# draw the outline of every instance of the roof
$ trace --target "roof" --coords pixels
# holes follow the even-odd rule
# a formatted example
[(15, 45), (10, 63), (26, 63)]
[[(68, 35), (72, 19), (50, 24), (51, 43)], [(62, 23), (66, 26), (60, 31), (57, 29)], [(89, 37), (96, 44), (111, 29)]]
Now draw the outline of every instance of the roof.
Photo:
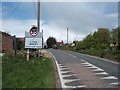
[(18, 37), (16, 38), (22, 41), (25, 41), (25, 38), (23, 37)]
[(62, 44), (63, 45), (65, 43), (61, 42), (57, 42), (56, 44), (58, 45)]
[(7, 36), (11, 36), (9, 33), (0, 31), (0, 34)]

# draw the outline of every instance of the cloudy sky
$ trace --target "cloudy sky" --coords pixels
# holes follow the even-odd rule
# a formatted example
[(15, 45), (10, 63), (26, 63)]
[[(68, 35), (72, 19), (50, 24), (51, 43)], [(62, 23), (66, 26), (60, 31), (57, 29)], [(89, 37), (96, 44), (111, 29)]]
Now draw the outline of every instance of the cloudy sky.
[[(54, 37), (59, 41), (63, 40), (66, 44), (66, 29), (69, 28), (69, 42), (71, 42), (76, 39), (77, 40), (81, 40), (87, 35), (90, 33), (92, 33), (97, 30), (97, 29), (102, 27), (104, 28), (108, 28), (111, 30), (112, 28), (116, 28), (118, 25), (118, 3), (116, 2), (41, 2), (40, 5), (40, 15), (41, 27), (40, 29), (44, 31), (44, 40), (46, 40), (49, 36), (53, 36)], [(36, 2), (2, 2), (2, 6), (1, 4), (0, 7), (2, 7), (2, 28), (0, 27), (2, 31), (4, 31), (8, 32), (12, 35), (16, 35), (18, 37), (24, 37), (24, 35), (25, 31), (29, 31), (32, 26), (33, 25), (37, 25), (37, 7)]]

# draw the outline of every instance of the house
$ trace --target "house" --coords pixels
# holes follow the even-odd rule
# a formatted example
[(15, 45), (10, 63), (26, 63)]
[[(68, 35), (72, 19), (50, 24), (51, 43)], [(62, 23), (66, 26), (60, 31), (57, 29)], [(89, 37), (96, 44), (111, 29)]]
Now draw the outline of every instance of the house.
[(16, 38), (17, 50), (19, 50), (24, 49), (25, 39), (24, 37), (18, 37)]
[(71, 43), (70, 46), (74, 47), (75, 45), (75, 43)]
[(65, 44), (62, 42), (57, 42), (56, 45), (59, 46), (63, 46)]
[(13, 37), (9, 34), (5, 32), (0, 31), (0, 52), (2, 53), (6, 53), (7, 52), (12, 53), (13, 51)]

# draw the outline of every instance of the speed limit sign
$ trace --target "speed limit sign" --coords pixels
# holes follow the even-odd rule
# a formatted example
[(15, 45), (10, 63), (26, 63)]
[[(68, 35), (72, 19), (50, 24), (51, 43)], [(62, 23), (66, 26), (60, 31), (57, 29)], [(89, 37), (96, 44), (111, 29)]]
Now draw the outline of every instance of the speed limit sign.
[(38, 32), (37, 27), (32, 27), (29, 32), (31, 36), (33, 36), (34, 37), (38, 35)]

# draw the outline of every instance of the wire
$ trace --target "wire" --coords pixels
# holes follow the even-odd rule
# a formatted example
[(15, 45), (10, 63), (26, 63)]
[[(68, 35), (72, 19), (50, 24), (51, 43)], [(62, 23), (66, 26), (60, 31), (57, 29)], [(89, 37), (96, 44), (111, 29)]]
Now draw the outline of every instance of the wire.
[(33, 5), (36, 17), (37, 19), (37, 13), (36, 6), (34, 0), (33, 1)]
[(6, 22), (5, 21), (3, 25), (6, 23), (7, 23), (7, 21), (8, 21), (17, 9), (20, 5), (22, 2), (23, 1), (19, 2), (13, 10), (9, 15), (6, 21)]

